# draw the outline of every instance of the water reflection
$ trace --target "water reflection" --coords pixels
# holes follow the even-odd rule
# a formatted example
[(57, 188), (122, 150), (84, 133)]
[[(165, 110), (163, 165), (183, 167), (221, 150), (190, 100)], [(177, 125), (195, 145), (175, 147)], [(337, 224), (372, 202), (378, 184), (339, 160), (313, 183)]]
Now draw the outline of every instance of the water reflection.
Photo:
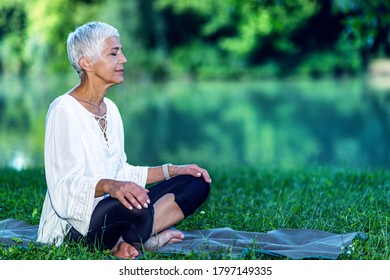
[[(389, 109), (390, 95), (386, 88), (376, 88), (362, 80), (288, 81), (264, 81), (256, 83), (177, 83), (158, 85), (133, 85), (129, 83), (113, 88), (108, 96), (118, 104), (125, 124), (126, 146), (129, 161), (136, 164), (153, 165), (165, 162), (186, 163), (193, 161), (204, 165), (237, 164), (252, 164), (260, 166), (274, 166), (282, 168), (301, 167), (316, 165), (334, 165), (346, 167), (390, 167), (390, 151), (387, 144), (390, 139), (390, 113)], [(1, 164), (19, 168), (43, 165), (43, 127), (47, 106), (58, 95), (66, 91), (75, 84), (75, 80), (62, 77), (57, 79), (51, 78), (50, 82), (42, 83), (32, 80), (15, 81), (19, 84), (5, 82), (0, 91), (0, 150)]]

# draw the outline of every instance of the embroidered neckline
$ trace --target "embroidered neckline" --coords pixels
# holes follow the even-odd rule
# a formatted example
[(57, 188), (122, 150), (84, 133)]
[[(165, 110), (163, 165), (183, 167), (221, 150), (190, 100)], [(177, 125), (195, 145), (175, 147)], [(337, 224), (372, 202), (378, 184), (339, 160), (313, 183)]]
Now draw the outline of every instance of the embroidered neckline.
[(107, 113), (102, 116), (99, 116), (94, 114), (90, 112), (95, 121), (97, 122), (98, 126), (102, 132), (103, 134), (104, 139), (107, 143), (108, 146), (107, 125), (108, 127)]
[(106, 112), (103, 116), (99, 116), (93, 113), (83, 106), (80, 102), (81, 101), (88, 103), (96, 107), (95, 105), (87, 101), (79, 99), (72, 95), (68, 95), (73, 98), (74, 98), (74, 100), (78, 101), (77, 103), (87, 112), (90, 114), (97, 123), (100, 130), (102, 131), (104, 140), (106, 141), (107, 146), (109, 146), (108, 138), (107, 133), (107, 126), (108, 122), (107, 115), (107, 106), (108, 105), (104, 104), (106, 107)]

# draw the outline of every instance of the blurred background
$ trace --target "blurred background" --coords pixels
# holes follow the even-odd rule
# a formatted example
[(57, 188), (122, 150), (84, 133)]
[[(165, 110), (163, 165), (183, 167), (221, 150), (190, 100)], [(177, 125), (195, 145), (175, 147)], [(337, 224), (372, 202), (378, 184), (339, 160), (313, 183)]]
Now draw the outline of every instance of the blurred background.
[(192, 0), (0, 0), (0, 167), (26, 168), (43, 166), (43, 140), (45, 115), (50, 103), (78, 83), (78, 78), (67, 58), (65, 42), (68, 34), (78, 26), (89, 21), (105, 21), (119, 30), (127, 59), (125, 83), (114, 87), (107, 95), (118, 104), (124, 121), (128, 159), (132, 164), (155, 165), (166, 162), (181, 163), (198, 163), (206, 166), (247, 164), (262, 167), (291, 168), (304, 168), (310, 166), (332, 166), (344, 168), (390, 168), (390, 4), (384, 0)]

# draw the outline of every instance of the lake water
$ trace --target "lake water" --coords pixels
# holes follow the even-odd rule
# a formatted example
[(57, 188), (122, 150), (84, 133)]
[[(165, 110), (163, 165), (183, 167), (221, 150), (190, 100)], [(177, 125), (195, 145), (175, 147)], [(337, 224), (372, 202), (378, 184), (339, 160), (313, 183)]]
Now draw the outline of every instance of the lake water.
[[(116, 102), (121, 112), (124, 123), (126, 147), (129, 163), (143, 165), (155, 165), (167, 162), (180, 164), (195, 162), (206, 166), (238, 164), (248, 164), (263, 167), (291, 168), (320, 165), (354, 168), (390, 168), (390, 89), (379, 87), (364, 79), (346, 79), (342, 80), (323, 80), (236, 82), (209, 82), (199, 83), (187, 82), (160, 84), (133, 84), (129, 82), (112, 88), (107, 96)], [(61, 77), (44, 77), (32, 79), (12, 77), (0, 77), (0, 167), (21, 168), (43, 166), (43, 140), (45, 115), (50, 102), (57, 96), (65, 92), (75, 85), (77, 78), (65, 76)]]

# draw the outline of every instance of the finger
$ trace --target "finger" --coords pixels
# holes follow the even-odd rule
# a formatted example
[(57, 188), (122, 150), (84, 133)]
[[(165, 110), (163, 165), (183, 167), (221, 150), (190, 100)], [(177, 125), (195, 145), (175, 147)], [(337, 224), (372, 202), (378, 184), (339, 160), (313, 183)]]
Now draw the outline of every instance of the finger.
[(129, 191), (126, 195), (126, 199), (128, 199), (131, 204), (135, 207), (139, 209), (142, 209), (142, 207), (147, 208), (148, 208), (148, 204), (150, 203), (150, 199), (149, 198), (143, 190), (136, 190), (130, 193)]
[(126, 193), (126, 200), (130, 203), (130, 207), (128, 207), (131, 211), (133, 208), (142, 209), (142, 205), (141, 204), (132, 194), (128, 193), (127, 195)]
[(186, 166), (191, 175), (199, 177), (200, 175), (201, 177), (201, 171), (200, 173), (201, 168), (194, 164), (193, 164)]
[(149, 197), (144, 193), (138, 196), (135, 196), (136, 199), (142, 207), (147, 208), (149, 207), (147, 206), (151, 203)]
[(201, 177), (202, 175), (202, 173), (200, 172), (201, 171), (195, 168), (188, 168), (187, 171), (188, 174), (193, 176), (196, 177)]
[(148, 206), (146, 205), (151, 203), (148, 194), (149, 190), (141, 186), (134, 183), (130, 183), (127, 189), (129, 193), (133, 195), (138, 202), (144, 207), (146, 208)]
[(211, 183), (211, 181), (212, 181), (210, 176), (208, 172), (206, 171), (208, 170), (203, 169), (202, 172), (201, 171), (203, 177), (206, 182)]
[(151, 202), (149, 197), (147, 193), (149, 192), (149, 190), (142, 187), (138, 188), (139, 192), (135, 194), (135, 197), (140, 203), (143, 207), (147, 208), (148, 206)]
[(196, 172), (197, 173), (193, 176), (200, 177), (202, 176), (206, 182), (211, 183), (211, 179), (207, 171), (207, 170), (204, 169), (197, 166), (198, 165), (193, 165), (192, 167)]
[(124, 196), (122, 197), (117, 197), (118, 201), (126, 208), (132, 210), (133, 208), (133, 207), (125, 197)]
[(191, 175), (195, 177), (203, 177), (206, 183), (211, 183), (211, 178), (208, 173), (206, 169), (201, 168), (195, 164), (192, 164), (190, 165), (179, 166), (177, 172), (180, 175), (182, 175), (186, 174)]

